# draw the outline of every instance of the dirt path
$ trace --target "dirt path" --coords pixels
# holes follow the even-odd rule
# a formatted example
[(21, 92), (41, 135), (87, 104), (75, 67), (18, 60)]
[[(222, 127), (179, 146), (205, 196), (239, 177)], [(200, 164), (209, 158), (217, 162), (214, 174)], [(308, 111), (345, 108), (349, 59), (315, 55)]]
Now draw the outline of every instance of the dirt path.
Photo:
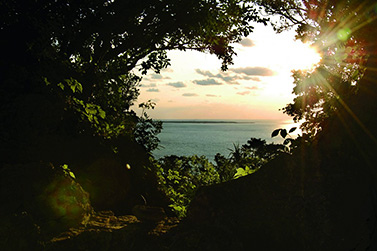
[(168, 250), (168, 244), (166, 241), (169, 231), (176, 227), (180, 221), (176, 218), (168, 217), (158, 222), (143, 222), (139, 220), (133, 215), (115, 216), (112, 211), (102, 211), (94, 214), (87, 225), (76, 228), (72, 228), (56, 237), (46, 244), (46, 250), (148, 250), (151, 248), (154, 250)]

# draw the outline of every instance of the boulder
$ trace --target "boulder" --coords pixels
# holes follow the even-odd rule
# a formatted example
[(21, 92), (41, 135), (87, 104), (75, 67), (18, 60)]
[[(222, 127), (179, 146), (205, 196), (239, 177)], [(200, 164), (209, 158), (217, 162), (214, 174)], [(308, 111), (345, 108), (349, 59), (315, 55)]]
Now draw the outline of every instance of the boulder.
[[(292, 156), (286, 155), (276, 158), (254, 174), (229, 182), (203, 188), (199, 190), (188, 211), (188, 216), (184, 225), (186, 229), (213, 229), (214, 233), (221, 231), (229, 233), (221, 239), (228, 238), (228, 244), (235, 240), (240, 244), (238, 250), (367, 250), (375, 250), (377, 206), (375, 180), (367, 165), (353, 156), (340, 153), (336, 156), (330, 156), (323, 152), (315, 145), (303, 147)], [(201, 236), (205, 236), (209, 234), (202, 231)], [(214, 247), (218, 244), (215, 239), (213, 243)], [(185, 242), (184, 238), (175, 241)]]
[(6, 166), (1, 169), (1, 192), (0, 197), (1, 201), (0, 210), (2, 213), (0, 217), (1, 225), (1, 246), (16, 250), (22, 249), (22, 245), (28, 246), (49, 238), (72, 227), (76, 227), (87, 222), (93, 210), (90, 203), (89, 196), (75, 180), (68, 170), (65, 170), (60, 167), (55, 167), (51, 164), (41, 163), (32, 163), (30, 164)]
[(73, 165), (73, 169), (78, 181), (85, 190), (89, 192), (92, 205), (96, 211), (111, 210), (117, 215), (121, 215), (132, 214), (133, 206), (147, 203), (148, 206), (154, 206), (161, 207), (168, 212), (170, 211), (168, 206), (170, 202), (164, 193), (158, 189), (157, 179), (155, 173), (148, 167), (148, 163), (145, 158), (138, 159), (134, 159), (137, 154), (133, 158), (126, 156), (122, 156), (114, 154), (98, 154), (85, 164), (77, 165)]
[(126, 163), (123, 164), (118, 160), (110, 156), (110, 157), (98, 157), (94, 159), (86, 165), (82, 166), (75, 171), (77, 178), (84, 188), (90, 195), (90, 199), (94, 208), (96, 211), (107, 210), (113, 210), (117, 212), (127, 211), (127, 208), (132, 207), (127, 204), (132, 204), (131, 185), (130, 170), (126, 167)]

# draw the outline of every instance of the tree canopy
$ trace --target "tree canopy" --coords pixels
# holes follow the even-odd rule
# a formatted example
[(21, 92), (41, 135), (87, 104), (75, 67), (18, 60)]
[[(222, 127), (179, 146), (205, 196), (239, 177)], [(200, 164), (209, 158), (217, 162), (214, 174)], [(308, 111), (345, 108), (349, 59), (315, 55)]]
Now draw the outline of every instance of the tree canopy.
[[(312, 134), (316, 133), (325, 125), (328, 118), (343, 112), (347, 113), (354, 119), (358, 120), (356, 113), (356, 107), (351, 107), (353, 103), (362, 103), (365, 98), (369, 100), (375, 96), (377, 90), (370, 81), (375, 78), (376, 56), (376, 32), (374, 27), (376, 23), (377, 13), (377, 6), (375, 1), (353, 1), (349, 0), (335, 1), (319, 0), (293, 1), (256, 1), (264, 7), (264, 11), (270, 15), (278, 15), (281, 19), (273, 25), (278, 32), (287, 29), (296, 28), (296, 37), (304, 42), (310, 43), (322, 53), (322, 59), (316, 70), (307, 72), (297, 71), (293, 74), (295, 86), (293, 92), (296, 96), (293, 102), (284, 108), (284, 112), (292, 116), (296, 122), (304, 118), (303, 129)], [(368, 110), (364, 110), (365, 115)]]
[[(287, 1), (210, 1), (167, 0), (163, 1), (29, 1), (9, 1), (1, 3), (0, 32), (2, 38), (0, 48), (1, 116), (8, 119), (0, 123), (1, 131), (0, 140), (7, 145), (16, 144), (26, 136), (19, 133), (28, 126), (31, 131), (36, 131), (56, 133), (63, 130), (78, 134), (97, 135), (104, 139), (113, 139), (123, 135), (142, 143), (149, 152), (157, 146), (156, 136), (162, 125), (153, 121), (143, 112), (143, 117), (138, 117), (132, 108), (139, 94), (138, 86), (142, 75), (151, 70), (158, 72), (169, 65), (166, 50), (194, 50), (215, 54), (221, 61), (223, 71), (230, 64), (235, 53), (231, 44), (252, 32), (252, 22), (271, 23), (277, 32), (292, 28), (296, 28), (297, 38), (310, 43), (322, 52), (323, 60), (313, 72), (294, 72), (296, 98), (282, 110), (296, 120), (304, 119), (303, 129), (314, 134), (324, 126), (328, 118), (342, 110), (356, 117), (354, 109), (349, 106), (364, 96), (370, 100), (376, 91), (373, 84), (376, 62), (376, 33), (373, 27), (376, 22), (376, 5), (372, 0), (362, 1), (293, 0)], [(276, 15), (280, 18), (274, 23), (269, 17)], [(145, 108), (153, 108), (153, 104), (140, 104)]]
[[(29, 124), (32, 131), (50, 132), (56, 134), (58, 130), (68, 130), (71, 135), (78, 134), (97, 135), (104, 139), (112, 139), (123, 136), (138, 140), (150, 150), (157, 146), (155, 135), (161, 128), (160, 124), (152, 121), (146, 116), (138, 117), (132, 108), (139, 94), (138, 85), (141, 79), (140, 73), (145, 74), (149, 69), (158, 72), (170, 64), (165, 51), (174, 49), (183, 50), (195, 50), (214, 54), (223, 61), (221, 66), (224, 71), (230, 63), (235, 53), (231, 44), (238, 41), (252, 31), (251, 21), (266, 23), (266, 19), (258, 17), (255, 7), (242, 1), (191, 1), (187, 0), (141, 1), (98, 0), (90, 1), (12, 1), (0, 2), (0, 34), (2, 38), (0, 45), (1, 116), (8, 119), (1, 123), (1, 142), (7, 145), (19, 145), (19, 141), (25, 140), (24, 135), (16, 139), (19, 134), (18, 130), (25, 131)], [(41, 118), (45, 111), (49, 111), (53, 116)], [(29, 114), (20, 117), (16, 110)], [(149, 103), (142, 107), (152, 107)]]

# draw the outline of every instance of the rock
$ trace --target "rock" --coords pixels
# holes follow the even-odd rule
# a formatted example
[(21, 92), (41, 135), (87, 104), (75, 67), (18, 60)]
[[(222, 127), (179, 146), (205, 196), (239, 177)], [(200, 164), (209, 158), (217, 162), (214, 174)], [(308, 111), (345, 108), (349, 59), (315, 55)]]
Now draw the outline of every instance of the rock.
[(141, 221), (146, 222), (158, 222), (164, 219), (166, 216), (165, 210), (161, 207), (156, 207), (144, 205), (135, 205), (132, 211), (137, 218)]
[(320, 154), (316, 146), (307, 147), (303, 147), (292, 156), (282, 156), (272, 161), (256, 173), (230, 182), (203, 188), (198, 192), (189, 209), (185, 225), (189, 228), (203, 228), (224, 229), (231, 234), (229, 240), (236, 238), (241, 241), (243, 250), (365, 250), (374, 245), (377, 209), (376, 204), (376, 190), (373, 178), (365, 165), (360, 165), (360, 160), (352, 157), (343, 155), (327, 157), (325, 152)]
[(0, 221), (3, 222), (1, 229), (1, 236), (0, 241), (3, 247), (13, 246), (25, 242), (29, 244), (50, 238), (55, 235), (68, 229), (82, 224), (86, 224), (93, 210), (90, 204), (89, 196), (73, 178), (59, 167), (55, 167), (51, 164), (37, 163), (7, 166), (1, 169), (1, 175), (0, 179), (1, 189)]
[(200, 251), (209, 250), (230, 250), (234, 251), (245, 250), (249, 249), (244, 249), (242, 241), (236, 236), (231, 232), (226, 229), (222, 228), (218, 226), (210, 225), (196, 225), (182, 224), (172, 235), (170, 242), (169, 249), (167, 250), (174, 251), (183, 251), (196, 250)]
[(135, 205), (143, 204), (146, 200), (148, 204), (158, 206), (167, 210), (171, 203), (163, 192), (158, 189), (157, 179), (154, 173), (147, 167), (148, 162), (144, 163), (140, 160), (124, 157), (120, 158), (119, 154), (99, 154), (85, 164), (73, 167), (75, 173), (78, 181), (85, 190), (89, 192), (92, 205), (96, 211), (111, 210), (117, 215), (123, 215), (132, 214), (132, 210)]
[[(128, 201), (132, 200), (130, 190), (131, 187), (130, 172), (122, 163), (114, 158), (108, 157), (100, 157), (93, 160), (85, 166), (78, 167), (75, 172), (79, 182), (90, 195), (90, 199), (94, 208), (96, 211), (109, 210), (122, 211), (119, 207), (120, 202), (124, 204)], [(126, 205), (125, 207), (131, 207)]]
[(168, 217), (156, 224), (148, 224), (142, 223), (132, 215), (116, 216), (110, 211), (102, 211), (100, 212), (95, 212), (86, 226), (82, 226), (78, 228), (72, 228), (51, 240), (46, 246), (45, 250), (51, 250), (55, 251), (60, 250), (112, 250), (116, 251), (126, 250), (130, 251), (133, 250), (137, 251), (146, 250), (170, 250), (170, 239), (168, 238), (169, 232), (176, 227), (179, 221), (175, 218)]

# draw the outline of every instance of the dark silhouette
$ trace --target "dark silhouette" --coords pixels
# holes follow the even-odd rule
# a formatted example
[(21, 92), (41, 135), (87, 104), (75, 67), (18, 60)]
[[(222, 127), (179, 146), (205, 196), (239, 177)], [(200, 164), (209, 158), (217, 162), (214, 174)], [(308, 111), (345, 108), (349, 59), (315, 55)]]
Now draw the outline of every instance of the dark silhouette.
[[(376, 185), (377, 121), (377, 38), (376, 34), (377, 6), (373, 0), (359, 1), (354, 0), (278, 1), (193, 1), (189, 0), (143, 1), (16, 1), (0, 2), (0, 159), (1, 185), (0, 246), (6, 250), (42, 249), (59, 250), (75, 249), (132, 250), (372, 250), (377, 249)], [(215, 54), (222, 62), (221, 68), (225, 71), (235, 54), (231, 44), (252, 32), (252, 22), (271, 23), (277, 32), (295, 27), (298, 39), (312, 43), (322, 51), (323, 59), (314, 71), (293, 73), (296, 98), (282, 110), (296, 120), (304, 119), (302, 135), (296, 139), (285, 139), (288, 150), (280, 145), (268, 145), (261, 140), (253, 139), (241, 147), (236, 145), (230, 157), (216, 156), (215, 165), (200, 157), (166, 157), (158, 162), (152, 158), (151, 152), (158, 144), (157, 134), (162, 129), (162, 124), (149, 118), (144, 110), (155, 107), (152, 102), (142, 103), (143, 113), (140, 117), (132, 110), (139, 94), (138, 85), (141, 79), (136, 70), (144, 74), (151, 70), (158, 72), (169, 65), (166, 50), (195, 50)], [(188, 208), (186, 218), (179, 223), (172, 212), (177, 201)], [(286, 138), (290, 131), (278, 129), (271, 135)], [(131, 214), (134, 207), (142, 223), (135, 217), (121, 214)], [(278, 21), (269, 20), (268, 15), (279, 15)], [(69, 227), (75, 228), (58, 235)], [(146, 200), (149, 206), (140, 207)]]

